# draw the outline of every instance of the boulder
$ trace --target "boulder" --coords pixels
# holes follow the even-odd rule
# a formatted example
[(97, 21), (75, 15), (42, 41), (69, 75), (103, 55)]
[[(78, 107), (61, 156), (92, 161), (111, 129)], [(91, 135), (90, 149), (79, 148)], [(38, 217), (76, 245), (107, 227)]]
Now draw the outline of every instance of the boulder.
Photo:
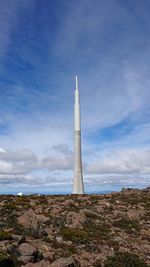
[(31, 228), (29, 227), (36, 229), (38, 225), (38, 221), (37, 217), (35, 213), (32, 209), (30, 209), (27, 211), (22, 215), (18, 218), (18, 223), (22, 225), (27, 228)]
[(19, 247), (18, 251), (23, 255), (33, 255), (36, 251), (37, 253), (37, 249), (33, 246), (27, 243), (22, 243)]
[(49, 218), (43, 215), (36, 215), (34, 211), (31, 209), (28, 210), (22, 215), (18, 218), (18, 223), (22, 225), (27, 228), (32, 228), (36, 230), (38, 226), (38, 225), (40, 222), (45, 223), (47, 221), (49, 221)]
[(48, 251), (46, 252), (47, 251), (43, 252), (43, 258), (46, 260), (53, 261), (54, 259), (54, 254), (56, 254), (52, 251)]
[(63, 240), (62, 236), (58, 236), (57, 235), (56, 240), (58, 243), (62, 243), (63, 241)]
[(23, 243), (19, 246), (18, 251), (20, 254), (19, 260), (24, 263), (24, 264), (29, 262), (33, 262), (36, 254), (37, 253), (37, 249), (33, 246), (27, 243)]
[(25, 256), (23, 255), (19, 257), (19, 261), (20, 261), (25, 264), (31, 262), (35, 261), (34, 260), (34, 257), (32, 256)]
[(43, 260), (39, 262), (32, 264), (34, 263), (29, 263), (24, 266), (27, 267), (50, 267), (50, 265), (49, 261), (47, 261)]
[(51, 266), (49, 261), (42, 260), (42, 261), (35, 263), (28, 263), (22, 267), (50, 267)]
[(73, 228), (78, 228), (82, 229), (83, 227), (83, 223), (84, 223), (86, 219), (86, 215), (85, 215), (84, 211), (80, 210), (79, 212), (74, 212), (72, 211), (68, 212), (66, 222), (67, 220), (67, 226)]
[(61, 258), (57, 260), (50, 265), (50, 267), (76, 267), (77, 266), (73, 258), (74, 257), (70, 257), (68, 258)]

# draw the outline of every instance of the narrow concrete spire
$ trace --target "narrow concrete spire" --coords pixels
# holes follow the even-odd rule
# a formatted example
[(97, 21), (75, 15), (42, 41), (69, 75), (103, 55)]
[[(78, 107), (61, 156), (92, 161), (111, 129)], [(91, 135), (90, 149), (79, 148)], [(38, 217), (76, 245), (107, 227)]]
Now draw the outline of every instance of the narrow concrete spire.
[(80, 98), (78, 84), (78, 78), (76, 75), (76, 80), (75, 99), (74, 115), (75, 125), (75, 148), (74, 165), (74, 169), (73, 188), (73, 194), (83, 194), (84, 192), (83, 178), (82, 171), (82, 164), (81, 145), (81, 127), (80, 108)]
[(76, 74), (75, 79), (76, 77), (76, 90), (78, 90), (78, 76)]

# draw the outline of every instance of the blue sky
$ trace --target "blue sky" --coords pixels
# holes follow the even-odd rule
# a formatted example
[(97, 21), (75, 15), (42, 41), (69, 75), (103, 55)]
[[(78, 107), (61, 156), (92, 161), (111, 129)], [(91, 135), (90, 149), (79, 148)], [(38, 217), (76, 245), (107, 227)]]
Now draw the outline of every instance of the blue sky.
[(50, 0), (12, 0), (1, 0), (0, 5), (0, 192), (16, 192), (20, 191), (29, 192), (71, 192), (73, 172), (74, 126), (73, 120), (75, 77), (78, 73), (81, 98), (82, 124), (82, 141), (84, 177), (86, 192), (109, 190), (117, 190), (124, 186), (145, 187), (149, 185), (150, 177), (150, 109), (149, 103), (150, 95), (150, 17), (149, 13), (150, 7), (150, 0), (125, 0), (92, 0)]

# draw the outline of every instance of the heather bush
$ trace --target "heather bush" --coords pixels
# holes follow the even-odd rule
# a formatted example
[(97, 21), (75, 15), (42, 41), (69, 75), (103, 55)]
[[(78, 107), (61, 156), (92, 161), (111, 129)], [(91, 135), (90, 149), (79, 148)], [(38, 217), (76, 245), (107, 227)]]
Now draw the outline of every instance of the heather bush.
[(2, 230), (0, 230), (0, 241), (7, 240), (12, 240), (12, 238), (11, 234)]
[(104, 267), (150, 267), (141, 259), (140, 259), (138, 255), (132, 253), (126, 252), (116, 252), (114, 256), (110, 257), (109, 256), (105, 263)]
[(138, 222), (136, 220), (132, 220), (124, 218), (121, 218), (121, 219), (114, 222), (113, 221), (113, 226), (126, 230), (126, 231), (134, 229), (137, 231), (138, 231), (140, 230)]
[(7, 254), (3, 252), (0, 252), (0, 261), (1, 261), (8, 258)]
[(85, 230), (79, 229), (63, 228), (65, 229), (62, 229), (61, 233), (62, 235), (65, 240), (69, 240), (73, 242), (80, 243), (84, 244), (85, 243), (89, 242), (88, 235), (88, 234)]

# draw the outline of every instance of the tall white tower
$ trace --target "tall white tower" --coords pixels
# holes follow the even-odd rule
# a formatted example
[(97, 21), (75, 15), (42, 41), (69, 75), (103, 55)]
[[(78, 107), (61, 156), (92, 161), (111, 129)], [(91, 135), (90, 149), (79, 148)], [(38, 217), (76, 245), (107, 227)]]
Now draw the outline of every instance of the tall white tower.
[(73, 187), (73, 194), (84, 194), (83, 176), (82, 173), (82, 165), (81, 146), (81, 127), (80, 108), (80, 98), (78, 84), (78, 78), (76, 75), (76, 80), (75, 99), (74, 116), (75, 122), (75, 126), (74, 124), (75, 130), (75, 151), (74, 166), (74, 170)]

